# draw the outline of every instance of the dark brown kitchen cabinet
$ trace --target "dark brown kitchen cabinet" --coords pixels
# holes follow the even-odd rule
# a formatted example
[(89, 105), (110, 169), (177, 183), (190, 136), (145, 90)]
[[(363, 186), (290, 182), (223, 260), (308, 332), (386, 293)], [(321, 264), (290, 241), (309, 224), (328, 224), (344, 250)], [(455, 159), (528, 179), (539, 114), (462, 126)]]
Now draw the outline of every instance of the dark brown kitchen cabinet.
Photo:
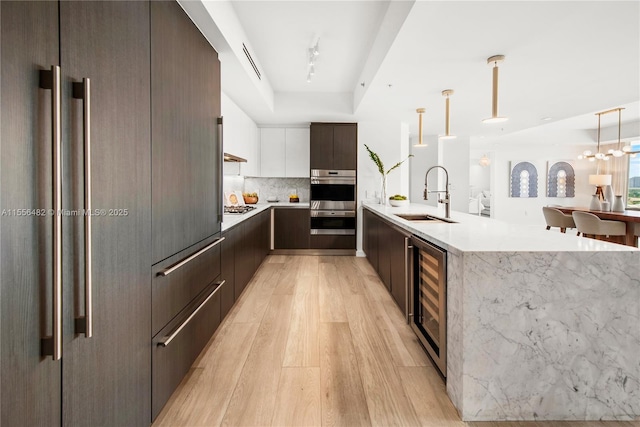
[(318, 169), (357, 170), (357, 123), (312, 123), (310, 129), (310, 165), (311, 169)]
[(411, 234), (387, 223), (389, 230), (389, 237), (388, 241), (390, 268), (390, 282), (391, 294), (402, 312), (406, 316), (408, 308), (407, 295), (409, 283), (408, 273), (409, 275), (408, 265), (409, 261), (408, 257), (407, 248), (410, 244), (410, 240)]
[(235, 290), (236, 286), (235, 261), (235, 250), (238, 238), (240, 228), (234, 227), (221, 233), (225, 240), (221, 244), (221, 279), (225, 281), (225, 285), (221, 292), (220, 298), (221, 302), (221, 319), (224, 319), (233, 306), (236, 300)]
[(363, 248), (369, 262), (377, 273), (378, 271), (378, 233), (380, 218), (365, 208), (363, 216)]
[[(2, 402), (0, 423), (4, 426), (41, 425), (146, 425), (150, 424), (151, 351), (149, 342), (151, 283), (149, 272), (151, 261), (151, 199), (149, 11), (149, 2), (0, 2), (2, 25), (1, 120), (2, 126), (1, 205), (10, 212), (2, 217), (1, 336), (1, 388)], [(40, 339), (52, 335), (54, 228), (53, 202), (54, 174), (54, 110), (60, 111), (61, 208), (61, 232), (56, 234), (61, 240), (61, 359), (54, 360)], [(85, 314), (85, 273), (88, 259), (92, 262), (91, 281), (92, 337), (82, 332)], [(86, 228), (84, 209), (85, 171), (90, 172), (93, 214), (90, 229)], [(58, 85), (50, 67), (60, 66), (60, 98), (52, 97)], [(86, 164), (84, 158), (85, 131), (91, 138), (91, 152)], [(85, 231), (91, 230), (91, 251), (85, 249)], [(90, 120), (83, 120), (85, 102), (89, 102)], [(73, 85), (87, 79), (91, 84)]]
[(195, 360), (221, 323), (220, 300), (221, 293), (227, 283), (215, 282), (206, 287), (183, 311), (154, 337), (152, 343), (153, 372), (152, 419), (156, 418)]
[(408, 278), (407, 240), (412, 235), (402, 230), (365, 208), (364, 212), (363, 235), (363, 248), (370, 263), (381, 279), (402, 311), (406, 316), (407, 310), (407, 303), (406, 298), (407, 294)]
[(273, 226), (274, 240), (274, 249), (308, 249), (310, 244), (310, 228), (309, 209), (297, 208), (273, 208), (274, 222)]
[(225, 231), (223, 235), (228, 235), (231, 233), (233, 244), (233, 252), (235, 301), (239, 298), (256, 271), (269, 252), (270, 244), (270, 208), (264, 211), (250, 217), (236, 225), (230, 229)]
[(174, 1), (151, 1), (151, 88), (152, 110), (152, 198), (153, 214), (152, 235), (153, 263), (158, 262), (220, 231), (220, 213), (221, 193), (217, 184), (220, 164), (220, 144), (216, 119), (220, 114), (220, 64), (217, 53), (178, 4)]

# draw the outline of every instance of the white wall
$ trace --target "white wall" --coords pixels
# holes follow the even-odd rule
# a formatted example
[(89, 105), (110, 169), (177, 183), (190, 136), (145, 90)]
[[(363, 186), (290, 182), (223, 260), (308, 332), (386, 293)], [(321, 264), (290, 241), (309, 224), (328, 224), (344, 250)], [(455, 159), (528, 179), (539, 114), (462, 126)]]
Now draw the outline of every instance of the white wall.
[[(546, 130), (542, 126), (531, 130), (483, 142), (479, 149), (491, 153), (491, 164), (492, 214), (493, 218), (513, 223), (532, 225), (545, 225), (541, 207), (551, 204), (588, 207), (594, 187), (588, 184), (588, 175), (596, 173), (597, 163), (576, 159), (585, 149), (593, 149), (593, 144), (579, 145), (575, 143), (585, 141), (583, 132), (557, 132)], [(546, 198), (547, 180), (547, 161), (567, 160), (573, 163), (576, 176), (574, 198)], [(530, 161), (538, 169), (538, 198), (509, 198), (510, 172), (510, 161), (523, 161)], [(471, 141), (473, 146), (476, 141)]]
[[(371, 150), (378, 154), (387, 170), (398, 162), (405, 159), (409, 153), (409, 133), (407, 124), (398, 122), (360, 121), (358, 125), (358, 147), (357, 198), (358, 202), (365, 199), (367, 192), (381, 191), (381, 178), (377, 168), (369, 156), (364, 144), (368, 145)], [(410, 159), (388, 175), (387, 184), (387, 196), (397, 194), (409, 195), (409, 181)], [(359, 255), (363, 255), (362, 248), (362, 210), (359, 208), (357, 228), (357, 249)]]
[[(468, 213), (469, 159), (469, 139), (460, 137), (450, 140), (438, 140), (437, 136), (427, 136), (422, 139), (427, 147), (412, 147), (412, 153), (415, 157), (411, 159), (411, 198), (413, 203), (422, 203), (437, 207), (438, 194), (430, 194), (427, 201), (423, 201), (423, 192), (426, 172), (430, 167), (438, 165), (444, 166), (449, 174), (451, 210)], [(445, 175), (441, 168), (429, 173), (429, 191), (444, 190), (445, 186)], [(441, 208), (444, 214), (444, 206), (440, 204)]]
[(255, 122), (242, 110), (222, 91), (221, 98), (221, 109), (224, 120), (223, 131), (223, 147), (225, 152), (247, 159), (247, 163), (225, 163), (224, 171), (225, 175), (234, 175), (259, 176), (260, 170), (259, 131)]

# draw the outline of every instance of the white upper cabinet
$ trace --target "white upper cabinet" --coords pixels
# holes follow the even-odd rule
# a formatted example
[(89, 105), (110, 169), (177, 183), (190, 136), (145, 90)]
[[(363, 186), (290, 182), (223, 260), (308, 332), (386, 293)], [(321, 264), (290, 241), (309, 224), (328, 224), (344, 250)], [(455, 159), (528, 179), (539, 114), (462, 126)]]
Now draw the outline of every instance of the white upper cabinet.
[(286, 148), (285, 155), (286, 157), (285, 164), (286, 177), (310, 177), (310, 128), (286, 128), (285, 144)]
[(261, 177), (309, 177), (310, 135), (310, 128), (260, 128)]
[(263, 177), (284, 177), (285, 175), (285, 128), (261, 128), (260, 132), (261, 144), (260, 150), (261, 154), (261, 171), (260, 175)]

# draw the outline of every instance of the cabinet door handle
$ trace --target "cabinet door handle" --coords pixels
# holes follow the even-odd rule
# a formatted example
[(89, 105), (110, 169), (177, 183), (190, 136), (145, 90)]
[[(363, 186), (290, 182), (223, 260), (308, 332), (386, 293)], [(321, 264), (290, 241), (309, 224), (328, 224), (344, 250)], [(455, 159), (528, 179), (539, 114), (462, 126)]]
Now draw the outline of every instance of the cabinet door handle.
[(40, 87), (52, 91), (51, 101), (52, 119), (53, 172), (53, 285), (52, 336), (41, 338), (41, 353), (46, 356), (51, 355), (54, 360), (60, 360), (62, 356), (62, 236), (62, 218), (60, 214), (62, 210), (62, 187), (61, 154), (61, 75), (60, 66), (52, 65), (50, 70), (40, 70)]
[(407, 314), (406, 318), (406, 322), (409, 323), (410, 319), (414, 315), (409, 311), (413, 309), (411, 306), (411, 294), (413, 291), (413, 277), (412, 260), (411, 251), (414, 249), (410, 242), (410, 237), (405, 237), (404, 240), (405, 246), (405, 250), (404, 257), (406, 289), (405, 296), (405, 309)]
[(91, 222), (92, 197), (91, 168), (91, 88), (90, 78), (83, 78), (83, 82), (73, 82), (73, 98), (83, 100), (83, 129), (84, 151), (84, 207), (85, 211), (84, 220), (85, 277), (84, 302), (84, 316), (77, 317), (75, 320), (75, 332), (79, 334), (83, 332), (86, 338), (92, 337), (93, 326), (92, 305), (92, 245)]
[(222, 287), (226, 282), (226, 280), (221, 280), (223, 281), (217, 283), (215, 288), (198, 306), (183, 322), (168, 335), (164, 337), (158, 341), (157, 346), (161, 346), (164, 347), (168, 346), (171, 342), (181, 331), (195, 316), (207, 303)]
[(222, 199), (222, 185), (224, 177), (223, 175), (224, 159), (223, 134), (223, 117), (217, 117), (217, 130), (218, 140), (219, 156), (218, 181), (217, 185), (219, 190), (219, 196), (217, 201), (218, 205), (218, 222), (222, 222), (223, 218), (224, 211)]
[(167, 276), (173, 272), (186, 264), (197, 257), (220, 243), (226, 239), (226, 237), (221, 237), (205, 247), (201, 249), (195, 253), (173, 265), (164, 270), (159, 272), (157, 275), (162, 276)]

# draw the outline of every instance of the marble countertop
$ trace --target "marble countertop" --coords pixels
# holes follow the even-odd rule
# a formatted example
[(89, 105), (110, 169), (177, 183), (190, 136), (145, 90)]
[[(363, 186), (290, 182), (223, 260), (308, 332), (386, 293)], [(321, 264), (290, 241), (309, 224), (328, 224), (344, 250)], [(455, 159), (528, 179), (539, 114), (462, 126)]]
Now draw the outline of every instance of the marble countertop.
[(309, 202), (300, 202), (296, 203), (282, 202), (277, 202), (273, 203), (258, 203), (254, 205), (255, 209), (249, 212), (242, 214), (224, 214), (221, 226), (221, 233), (254, 216), (262, 212), (271, 208), (309, 208)]
[(576, 236), (576, 230), (568, 230), (565, 235), (556, 230), (547, 231), (543, 226), (528, 226), (512, 224), (484, 217), (458, 212), (451, 211), (451, 219), (457, 223), (436, 222), (432, 223), (411, 222), (395, 215), (400, 214), (424, 213), (444, 218), (444, 209), (421, 204), (413, 203), (406, 207), (395, 207), (364, 203), (363, 207), (372, 211), (411, 233), (448, 250), (457, 250), (461, 252), (591, 252), (595, 251), (614, 252), (623, 252), (636, 251), (640, 256), (640, 251), (632, 247)]

